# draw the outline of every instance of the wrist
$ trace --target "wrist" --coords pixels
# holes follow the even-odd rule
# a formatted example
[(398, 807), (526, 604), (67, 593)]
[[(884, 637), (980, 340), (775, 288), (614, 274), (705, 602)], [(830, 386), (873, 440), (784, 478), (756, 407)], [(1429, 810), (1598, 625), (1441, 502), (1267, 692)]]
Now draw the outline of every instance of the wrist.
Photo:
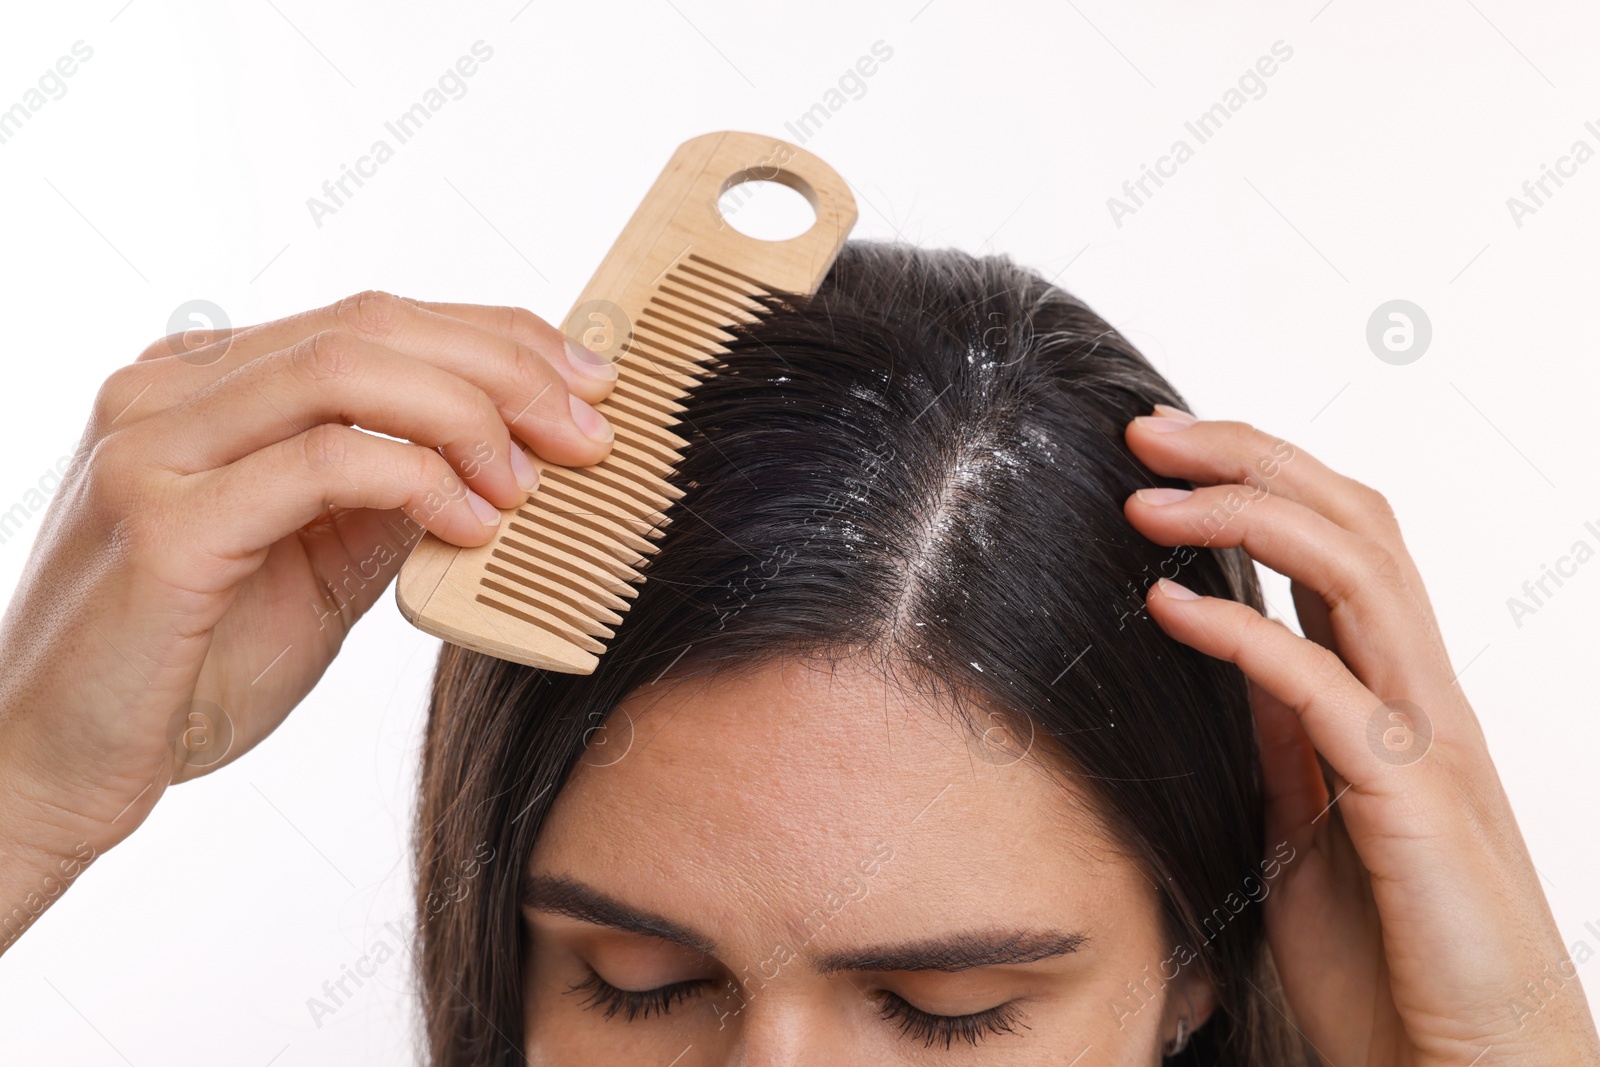
[(13, 838), (11, 822), (0, 823), (0, 955), (8, 950), (33, 924), (74, 882), (101, 853), (88, 840), (80, 840), (59, 853)]
[(15, 722), (0, 722), (0, 954), (6, 951), (73, 883), (95, 859), (126, 837), (143, 818), (154, 798), (146, 797), (121, 819), (101, 819), (85, 813), (85, 805), (73, 803), (58, 786), (37, 775), (38, 759), (18, 735)]
[(173, 771), (170, 757), (136, 779), (124, 771), (112, 771), (109, 760), (86, 754), (98, 751), (101, 745), (88, 744), (60, 729), (32, 729), (37, 724), (49, 725), (41, 714), (9, 716), (0, 713), (0, 834), (6, 842), (31, 848), (48, 856), (72, 856), (78, 842), (87, 842), (100, 854), (122, 841), (142, 823), (164, 791)]

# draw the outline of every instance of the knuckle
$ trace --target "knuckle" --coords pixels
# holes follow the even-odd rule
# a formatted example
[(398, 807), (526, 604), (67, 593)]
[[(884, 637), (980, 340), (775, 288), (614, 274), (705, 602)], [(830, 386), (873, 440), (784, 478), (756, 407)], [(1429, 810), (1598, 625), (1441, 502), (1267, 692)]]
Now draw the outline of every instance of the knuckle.
[(434, 450), (417, 447), (402, 468), (403, 474), (410, 476), (405, 485), (409, 503), (408, 512), (414, 518), (426, 524), (466, 496), (466, 487), (447, 462)]
[(89, 472), (116, 471), (124, 464), (126, 448), (125, 443), (126, 435), (119, 433), (105, 435), (94, 443), (84, 464)]
[(128, 485), (134, 464), (133, 451), (128, 434), (108, 434), (95, 442), (83, 464), (86, 474), (86, 487), (90, 501), (106, 504), (117, 486)]
[(1227, 650), (1226, 659), (1237, 664), (1244, 656), (1246, 650), (1257, 646), (1275, 636), (1271, 628), (1275, 625), (1274, 621), (1251, 609), (1247, 614), (1240, 616), (1241, 621), (1232, 631), (1232, 639)]
[(144, 348), (136, 358), (136, 363), (166, 357), (185, 350), (183, 342), (184, 333), (173, 333), (154, 340)]
[(128, 479), (139, 464), (139, 460), (144, 450), (142, 445), (130, 431), (121, 431), (105, 435), (95, 442), (87, 456), (85, 467), (90, 474), (92, 483), (104, 481), (109, 484)]
[[(466, 382), (453, 383), (447, 394), (439, 398), (441, 406), (453, 431), (449, 443), (465, 449), (476, 456), (481, 456), (484, 449), (498, 449), (507, 439), (506, 419), (493, 399), (481, 388)], [(469, 470), (474, 472), (480, 468), (483, 461), (480, 457)], [(438, 453), (428, 449), (426, 454), (439, 459)], [(446, 468), (450, 463), (441, 459)]]
[(290, 351), (291, 368), (312, 383), (323, 383), (352, 375), (359, 358), (355, 338), (343, 330), (326, 330), (313, 335), (307, 342)]
[(350, 329), (363, 336), (381, 338), (391, 332), (406, 309), (406, 301), (395, 295), (381, 290), (367, 290), (346, 298), (336, 305), (335, 318)]
[(448, 463), (435, 450), (419, 447), (411, 449), (411, 468), (409, 472), (409, 484), (417, 490), (431, 490), (448, 491), (454, 474)]
[(1266, 435), (1250, 423), (1238, 420), (1215, 420), (1213, 424), (1219, 428), (1229, 443), (1239, 452), (1252, 453), (1258, 450), (1261, 442), (1265, 439)]
[(1307, 642), (1311, 645), (1313, 666), (1311, 675), (1312, 691), (1323, 691), (1342, 681), (1348, 672), (1344, 662), (1331, 650), (1315, 642)]
[(1376, 490), (1360, 482), (1351, 482), (1359, 506), (1362, 512), (1377, 519), (1387, 526), (1397, 525), (1396, 515), (1392, 506), (1386, 497)]
[(353, 443), (351, 436), (355, 431), (341, 425), (326, 423), (317, 425), (301, 435), (302, 461), (308, 469), (320, 473), (335, 471), (343, 468), (349, 461)]
[(1354, 547), (1340, 555), (1338, 564), (1331, 567), (1322, 594), (1331, 612), (1348, 608), (1353, 602), (1378, 590), (1401, 590), (1407, 583), (1397, 558), (1379, 543), (1360, 538)]
[(149, 384), (144, 370), (135, 364), (118, 368), (109, 375), (101, 385), (94, 400), (92, 409), (96, 425), (108, 426), (124, 413), (128, 407)]
[(1333, 613), (1343, 612), (1357, 595), (1361, 585), (1361, 573), (1358, 567), (1342, 566), (1329, 572), (1318, 591), (1329, 611)]
[(568, 390), (560, 376), (554, 372), (543, 358), (528, 345), (518, 342), (514, 346), (514, 387), (519, 394), (529, 397), (528, 407), (564, 404)]
[(506, 308), (506, 334), (520, 344), (529, 345), (540, 335), (541, 327), (548, 328), (544, 321), (526, 308), (514, 306)]
[(1377, 542), (1364, 538), (1358, 538), (1355, 549), (1351, 555), (1352, 569), (1364, 578), (1378, 578), (1399, 573), (1394, 558), (1390, 552)]
[(486, 393), (480, 389), (473, 389), (473, 394), (468, 403), (468, 419), (462, 424), (477, 427), (480, 439), (491, 443), (497, 440), (504, 439), (508, 431), (504, 420), (494, 400)]
[(105, 548), (110, 557), (121, 560), (137, 559), (147, 556), (161, 541), (157, 523), (148, 509), (139, 509), (116, 516), (109, 526), (105, 541)]
[(503, 306), (498, 309), (500, 321), (500, 333), (519, 341), (523, 339), (528, 325), (519, 314), (520, 309), (514, 306)]
[(1380, 545), (1375, 545), (1373, 551), (1368, 554), (1367, 567), (1372, 578), (1383, 588), (1404, 594), (1408, 593), (1410, 582), (1398, 557), (1392, 552)]
[(1241, 639), (1247, 643), (1258, 643), (1275, 639), (1286, 633), (1291, 632), (1282, 622), (1254, 610), (1247, 608), (1240, 612), (1244, 624), (1241, 628)]
[(1297, 454), (1293, 445), (1248, 423), (1235, 421), (1228, 423), (1230, 437), (1238, 454), (1238, 481), (1248, 486), (1264, 490), (1277, 475), (1281, 467)]
[(106, 435), (96, 441), (83, 460), (79, 500), (82, 508), (100, 524), (115, 525), (146, 512), (145, 499), (149, 493), (148, 479), (140, 473), (146, 452), (144, 446), (129, 430)]

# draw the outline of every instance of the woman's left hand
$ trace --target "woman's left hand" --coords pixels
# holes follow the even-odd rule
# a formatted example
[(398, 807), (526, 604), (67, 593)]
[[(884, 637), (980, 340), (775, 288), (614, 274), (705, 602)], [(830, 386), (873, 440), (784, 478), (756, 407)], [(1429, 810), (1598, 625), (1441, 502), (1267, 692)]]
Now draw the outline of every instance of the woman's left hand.
[(1600, 1043), (1574, 966), (1564, 946), (1472, 709), (1455, 679), (1433, 612), (1390, 508), (1380, 495), (1270, 435), (1238, 422), (1198, 421), (1172, 408), (1131, 422), (1126, 442), (1151, 471), (1197, 485), (1193, 492), (1149, 488), (1128, 499), (1125, 513), (1140, 533), (1159, 544), (1244, 548), (1252, 558), (1289, 578), (1305, 639), (1242, 603), (1196, 595), (1163, 578), (1146, 598), (1150, 615), (1172, 638), (1239, 667), (1251, 683), (1263, 769), (1268, 851), (1286, 841), (1294, 851), (1264, 904), (1269, 943), (1298, 1026), (1326, 1063), (1341, 1067), (1403, 1065), (1544, 1065), (1600, 1062)]

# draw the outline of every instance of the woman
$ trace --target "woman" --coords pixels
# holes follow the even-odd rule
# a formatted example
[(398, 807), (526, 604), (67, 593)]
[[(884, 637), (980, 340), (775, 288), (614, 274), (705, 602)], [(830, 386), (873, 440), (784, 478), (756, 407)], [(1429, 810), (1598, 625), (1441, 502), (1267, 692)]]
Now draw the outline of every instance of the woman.
[[(439, 1065), (669, 1063), (1529, 1064), (1595, 1062), (1598, 1045), (1586, 1003), (1393, 517), (1380, 497), (1274, 437), (1237, 423), (1198, 421), (1130, 345), (1080, 303), (1006, 260), (851, 243), (814, 299), (777, 300), (691, 400), (679, 506), (639, 596), (592, 677), (557, 676), (446, 647), (436, 676), (418, 829), (420, 971), (430, 1057)], [(590, 405), (607, 395), (608, 379), (527, 312), (363, 297), (173, 355), (158, 347), (110, 380), (4, 624), (4, 901), (8, 907), (86, 846), (94, 856), (127, 836), (171, 781), (210, 769), (183, 737), (202, 701), (223, 708), (235, 758), (283, 720), (399, 565), (392, 522), (403, 514), (467, 546), (530, 486), (505, 425), (553, 463), (595, 463), (610, 439)], [(1292, 577), (1305, 639), (1264, 618), (1248, 557)], [(316, 649), (259, 674), (285, 645)]]

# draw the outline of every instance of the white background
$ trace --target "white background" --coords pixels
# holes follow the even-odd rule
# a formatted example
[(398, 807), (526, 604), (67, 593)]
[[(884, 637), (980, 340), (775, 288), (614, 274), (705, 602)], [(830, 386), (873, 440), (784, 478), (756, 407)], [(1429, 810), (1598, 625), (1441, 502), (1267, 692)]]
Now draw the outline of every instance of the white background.
[[(1201, 415), (1250, 419), (1389, 496), (1432, 591), (1451, 654), (1477, 707), (1566, 941), (1600, 952), (1600, 863), (1593, 821), (1600, 721), (1593, 685), (1600, 561), (1590, 562), (1518, 627), (1506, 601), (1581, 538), (1600, 548), (1594, 409), (1600, 386), (1593, 323), (1600, 161), (1590, 161), (1518, 227), (1506, 200), (1562, 156), (1600, 114), (1596, 11), (1584, 5), (1455, 0), (1398, 5), (1359, 0), (1224, 4), (844, 2), (749, 5), (703, 0), (438, 4), (101, 1), (11, 6), (0, 34), (0, 109), (12, 105), (80, 39), (94, 55), (0, 150), (6, 416), (0, 420), (0, 511), (19, 501), (76, 441), (99, 381), (166, 330), (171, 310), (194, 297), (218, 302), (237, 325), (276, 317), (371, 287), (436, 299), (522, 304), (558, 322), (677, 143), (706, 131), (740, 128), (780, 136), (881, 39), (894, 54), (807, 144), (853, 183), (862, 213), (856, 235), (1011, 254), (1087, 299), (1171, 377)], [(438, 644), (403, 623), (387, 595), (289, 724), (225, 772), (173, 790), (132, 840), (105, 856), (0, 962), (0, 1062), (97, 1065), (410, 1063), (414, 1008), (407, 962), (395, 959), (319, 1029), (305, 1001), (410, 918), (407, 850), (425, 687)], [(494, 58), (338, 212), (315, 225), (305, 204), (480, 39)], [(1280, 39), (1294, 54), (1151, 200), (1116, 225), (1105, 202), (1158, 156)], [(1368, 315), (1394, 297), (1417, 302), (1433, 322), (1432, 347), (1410, 366), (1381, 363), (1364, 340)], [(0, 547), (0, 584), (15, 585), (38, 515)], [(1600, 961), (1580, 971), (1600, 991)]]

